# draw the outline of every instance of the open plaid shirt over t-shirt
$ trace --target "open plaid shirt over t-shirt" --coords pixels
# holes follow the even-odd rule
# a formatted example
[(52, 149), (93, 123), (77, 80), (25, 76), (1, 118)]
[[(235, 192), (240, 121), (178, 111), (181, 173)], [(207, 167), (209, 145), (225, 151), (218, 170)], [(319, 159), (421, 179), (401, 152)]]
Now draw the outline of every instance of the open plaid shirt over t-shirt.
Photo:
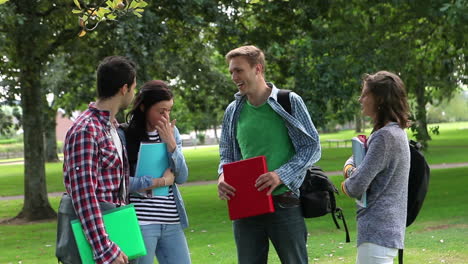
[[(266, 83), (271, 89), (271, 93), (266, 102), (277, 114), (283, 118), (296, 153), (289, 161), (274, 171), (279, 175), (284, 184), (293, 192), (299, 196), (299, 188), (303, 181), (307, 169), (318, 161), (321, 156), (321, 148), (318, 134), (305, 104), (300, 96), (293, 92), (289, 93), (290, 99), (292, 114), (287, 113), (277, 101), (277, 97), (279, 89), (271, 83)], [(243, 159), (236, 136), (237, 125), (242, 108), (246, 102), (246, 96), (236, 92), (234, 101), (226, 108), (224, 116), (219, 146), (220, 156), (220, 163), (218, 169), (218, 174), (223, 173), (223, 165), (231, 162), (238, 161)]]
[(90, 242), (96, 262), (100, 264), (110, 263), (116, 259), (120, 253), (120, 248), (109, 239), (104, 227), (99, 202), (105, 202), (117, 204), (126, 204), (119, 196), (119, 187), (122, 179), (127, 187), (129, 179), (128, 161), (125, 149), (123, 151), (123, 160), (121, 160), (111, 135), (111, 126), (110, 113), (106, 111), (100, 111), (91, 103), (88, 109), (79, 116), (67, 133), (64, 145), (64, 183), (67, 191), (72, 199), (74, 207), (83, 227), (86, 237)]

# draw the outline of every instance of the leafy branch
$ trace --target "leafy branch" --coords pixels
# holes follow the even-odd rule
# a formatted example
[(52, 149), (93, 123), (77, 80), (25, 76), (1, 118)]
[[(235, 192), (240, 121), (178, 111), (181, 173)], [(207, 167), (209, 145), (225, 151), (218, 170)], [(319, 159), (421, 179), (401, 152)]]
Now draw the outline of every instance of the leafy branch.
[(89, 31), (92, 31), (97, 28), (100, 23), (104, 21), (111, 20), (111, 21), (116, 20), (116, 18), (120, 16), (124, 16), (131, 13), (138, 17), (142, 17), (142, 13), (144, 12), (144, 8), (148, 5), (144, 0), (102, 0), (100, 4), (96, 6), (87, 6), (80, 4), (80, 0), (73, 0), (75, 4), (78, 9), (73, 9), (72, 13), (78, 15), (78, 22), (81, 29), (77, 36), (82, 37)]

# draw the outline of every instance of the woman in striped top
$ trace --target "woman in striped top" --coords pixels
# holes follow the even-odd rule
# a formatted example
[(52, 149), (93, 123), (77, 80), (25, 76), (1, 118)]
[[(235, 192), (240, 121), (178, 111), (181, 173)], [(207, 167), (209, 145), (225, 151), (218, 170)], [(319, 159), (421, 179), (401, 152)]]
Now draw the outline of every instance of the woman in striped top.
[[(148, 254), (138, 259), (138, 264), (153, 264), (155, 255), (159, 263), (178, 264), (191, 263), (186, 239), (183, 231), (188, 225), (187, 217), (182, 198), (176, 184), (185, 183), (188, 177), (188, 170), (182, 151), (182, 146), (179, 132), (175, 125), (175, 120), (170, 121), (170, 113), (174, 104), (172, 92), (164, 81), (148, 81), (143, 85), (135, 99), (133, 106), (127, 117), (127, 123), (123, 127), (130, 166), (131, 176), (135, 175), (138, 153), (141, 142), (166, 142), (170, 166), (165, 172), (162, 178), (152, 179), (145, 177), (131, 182), (130, 189), (130, 203), (134, 204)], [(153, 196), (150, 188), (158, 187), (161, 186), (169, 186), (169, 196)]]

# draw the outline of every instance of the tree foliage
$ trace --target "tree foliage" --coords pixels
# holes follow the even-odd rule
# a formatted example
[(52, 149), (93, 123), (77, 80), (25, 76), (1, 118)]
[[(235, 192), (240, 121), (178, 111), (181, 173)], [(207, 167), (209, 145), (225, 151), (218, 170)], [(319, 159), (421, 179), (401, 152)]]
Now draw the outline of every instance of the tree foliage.
[(459, 32), (467, 32), (467, 1), (461, 0), (448, 2), (440, 0), (424, 1), (388, 1), (372, 2), (356, 0), (352, 1), (255, 1), (237, 4), (236, 9), (230, 17), (231, 23), (220, 29), (220, 33), (226, 32), (233, 33), (234, 37), (220, 38), (220, 48), (237, 46), (248, 43), (254, 43), (266, 51), (268, 61), (272, 65), (267, 75), (281, 86), (295, 90), (304, 97), (316, 125), (324, 129), (330, 122), (341, 122), (353, 119), (359, 111), (359, 105), (356, 100), (361, 90), (361, 74), (384, 70), (390, 70), (400, 75), (407, 86), (413, 108), (415, 135), (425, 146), (430, 138), (427, 127), (425, 104), (436, 98), (449, 97), (457, 90), (461, 83), (467, 83), (467, 35)]

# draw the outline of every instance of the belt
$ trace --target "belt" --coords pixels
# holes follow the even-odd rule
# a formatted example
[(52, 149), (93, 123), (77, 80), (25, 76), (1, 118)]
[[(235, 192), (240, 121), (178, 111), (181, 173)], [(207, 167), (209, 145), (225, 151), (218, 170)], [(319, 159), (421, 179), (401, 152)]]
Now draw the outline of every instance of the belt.
[(293, 192), (289, 191), (279, 195), (273, 195), (272, 197), (275, 204), (279, 203), (283, 205), (285, 205), (292, 206), (301, 204), (299, 199)]

